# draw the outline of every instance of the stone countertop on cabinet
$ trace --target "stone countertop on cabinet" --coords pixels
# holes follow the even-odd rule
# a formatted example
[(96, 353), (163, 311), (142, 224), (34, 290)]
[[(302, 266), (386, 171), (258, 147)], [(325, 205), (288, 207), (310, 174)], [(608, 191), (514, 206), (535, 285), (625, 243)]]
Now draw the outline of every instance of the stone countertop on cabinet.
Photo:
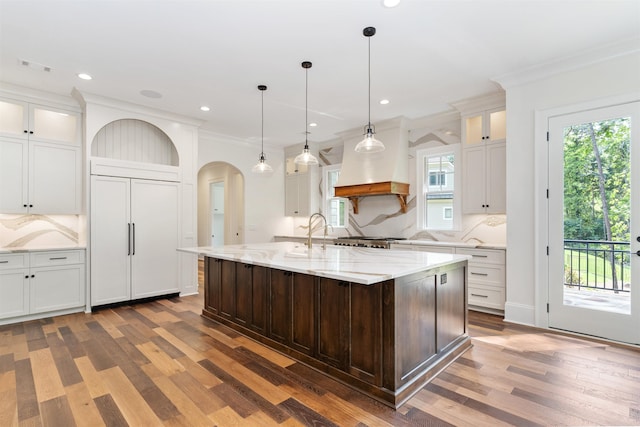
[(57, 251), (80, 250), (86, 250), (86, 246), (80, 245), (76, 245), (74, 246), (66, 246), (44, 247), (33, 248), (25, 247), (4, 247), (0, 248), (0, 254), (25, 253), (38, 252)]
[(397, 250), (392, 251), (375, 248), (350, 247), (327, 245), (325, 249), (318, 245), (309, 250), (304, 244), (293, 242), (278, 242), (274, 243), (264, 243), (233, 245), (212, 247), (179, 248), (180, 251), (271, 268), (368, 285), (455, 263), (469, 260), (471, 256), (463, 255)]
[(418, 246), (422, 245), (427, 246), (437, 246), (454, 247), (467, 248), (490, 249), (495, 249), (506, 250), (506, 244), (494, 243), (480, 243), (458, 242), (450, 242), (427, 240), (398, 240), (393, 242), (394, 244), (403, 245), (414, 245)]

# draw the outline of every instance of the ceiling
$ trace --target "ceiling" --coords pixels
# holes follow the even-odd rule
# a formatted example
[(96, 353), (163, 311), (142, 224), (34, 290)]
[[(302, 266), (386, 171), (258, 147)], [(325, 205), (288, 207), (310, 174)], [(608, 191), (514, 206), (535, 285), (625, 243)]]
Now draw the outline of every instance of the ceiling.
[[(640, 0), (403, 0), (396, 8), (385, 8), (379, 0), (21, 0), (0, 0), (0, 81), (69, 96), (72, 88), (203, 120), (202, 129), (233, 138), (229, 140), (260, 145), (261, 119), (259, 83), (269, 86), (264, 95), (264, 145), (281, 147), (305, 141), (305, 72), (300, 63), (307, 60), (314, 64), (308, 71), (308, 120), (319, 125), (310, 129), (310, 142), (330, 141), (339, 132), (365, 126), (368, 112), (367, 39), (362, 34), (363, 27), (376, 26), (377, 34), (371, 38), (371, 122), (401, 116), (413, 119), (452, 109), (449, 103), (501, 89), (492, 79), (613, 43), (640, 37)], [(52, 68), (50, 72), (20, 65), (20, 59)], [(143, 96), (140, 91), (152, 91), (162, 95), (159, 99)], [(82, 71), (94, 77), (88, 82), (76, 77)], [(199, 111), (201, 105), (210, 106), (211, 112)], [(382, 98), (390, 100), (388, 105), (379, 105)]]

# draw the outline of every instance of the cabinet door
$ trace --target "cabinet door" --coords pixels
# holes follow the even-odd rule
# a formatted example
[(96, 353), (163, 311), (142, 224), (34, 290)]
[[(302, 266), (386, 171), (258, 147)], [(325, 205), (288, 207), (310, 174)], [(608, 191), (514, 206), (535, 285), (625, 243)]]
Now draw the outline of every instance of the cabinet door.
[(349, 295), (349, 282), (320, 278), (318, 282), (318, 318), (317, 357), (324, 362), (342, 369), (346, 367), (348, 356), (348, 349)]
[(235, 314), (235, 292), (237, 279), (236, 272), (236, 262), (225, 260), (220, 260), (220, 301), (219, 314), (227, 319), (232, 320)]
[(350, 312), (348, 342), (349, 356), (348, 361), (348, 373), (375, 385), (382, 385), (382, 309), (381, 305), (382, 297), (382, 282), (374, 285), (364, 285), (351, 283), (349, 287), (350, 296), (348, 300), (350, 304), (349, 314)]
[(81, 212), (81, 151), (80, 147), (70, 145), (54, 144), (43, 142), (31, 142), (29, 152), (29, 209), (30, 213), (55, 214), (76, 214)]
[(437, 275), (437, 289), (436, 293), (437, 309), (437, 336), (436, 340), (438, 353), (442, 351), (458, 337), (466, 332), (466, 314), (465, 297), (466, 287), (465, 268), (460, 267)]
[(247, 326), (251, 323), (252, 295), (252, 274), (253, 265), (241, 263), (236, 263), (236, 269), (235, 292), (233, 303), (233, 311), (232, 316), (235, 322), (243, 326)]
[(485, 213), (485, 187), (485, 171), (486, 173), (485, 149), (484, 145), (478, 147), (463, 149), (463, 192), (462, 209), (464, 214)]
[(267, 328), (268, 298), (268, 269), (265, 267), (253, 265), (252, 268), (252, 279), (251, 283), (252, 287), (251, 312), (251, 323), (250, 327), (263, 335), (266, 335)]
[(485, 138), (484, 125), (484, 113), (478, 113), (478, 114), (464, 118), (464, 145), (478, 145), (483, 143)]
[(496, 145), (490, 145), (486, 147), (486, 209), (487, 213), (506, 213), (506, 144), (498, 144)]
[(292, 315), (291, 324), (291, 347), (303, 353), (313, 355), (315, 350), (315, 320), (316, 312), (315, 308), (316, 282), (315, 276), (293, 273), (291, 291), (291, 311)]
[(271, 269), (270, 274), (269, 299), (269, 307), (268, 314), (269, 318), (268, 333), (270, 338), (285, 344), (289, 342), (291, 327), (291, 289), (292, 273), (287, 271)]
[(130, 276), (131, 229), (129, 203), (130, 197), (130, 180), (126, 178), (91, 176), (91, 305), (100, 305), (129, 300), (131, 296)]
[(298, 175), (288, 175), (285, 179), (285, 216), (296, 216), (300, 215), (298, 207), (299, 206), (298, 189)]
[(204, 288), (205, 308), (215, 314), (219, 314), (220, 302), (221, 274), (221, 264), (222, 260), (214, 258), (205, 257), (204, 282)]
[(28, 139), (28, 104), (24, 102), (14, 101), (15, 100), (2, 99), (0, 102), (0, 136), (17, 137)]
[(28, 141), (9, 138), (0, 138), (0, 213), (26, 213), (28, 210)]
[(176, 251), (178, 244), (178, 184), (173, 182), (142, 180), (132, 179), (131, 184), (131, 218), (132, 230), (131, 273), (131, 295), (132, 299), (142, 298), (178, 292), (178, 255)]
[(29, 273), (28, 269), (22, 269), (18, 270), (0, 270), (0, 302), (0, 319), (14, 317), (29, 314)]
[(76, 265), (57, 266), (47, 267), (31, 268), (30, 291), (30, 313), (38, 313), (80, 307), (85, 304), (84, 291), (85, 287), (84, 272), (84, 265)]
[(80, 139), (80, 126), (79, 114), (74, 112), (37, 105), (31, 104), (29, 110), (29, 138), (33, 140), (54, 142), (77, 143)]
[(506, 141), (506, 110), (502, 108), (486, 111), (485, 121), (487, 130), (486, 134), (485, 141), (489, 143), (502, 143)]

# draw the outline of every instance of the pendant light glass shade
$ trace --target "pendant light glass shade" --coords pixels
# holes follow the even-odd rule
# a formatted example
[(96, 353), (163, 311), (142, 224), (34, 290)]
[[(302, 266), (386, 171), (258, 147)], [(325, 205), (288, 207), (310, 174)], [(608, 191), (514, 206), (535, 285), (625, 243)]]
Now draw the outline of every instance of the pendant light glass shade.
[(369, 47), (368, 52), (368, 81), (369, 79), (368, 88), (368, 124), (365, 128), (365, 138), (357, 144), (354, 150), (359, 153), (372, 153), (384, 151), (385, 147), (383, 143), (375, 138), (375, 128), (371, 123), (371, 58), (371, 53), (370, 45), (371, 37), (376, 34), (376, 29), (373, 27), (366, 27), (363, 31), (363, 35), (368, 38), (368, 43)]
[(309, 133), (308, 130), (308, 69), (312, 67), (312, 63), (308, 61), (304, 61), (301, 65), (305, 70), (305, 145), (302, 153), (295, 157), (294, 162), (295, 164), (314, 165), (318, 165), (319, 163), (317, 158), (310, 153), (308, 142), (307, 138)]
[(262, 100), (261, 105), (261, 153), (259, 158), (259, 162), (252, 167), (252, 172), (254, 173), (269, 174), (273, 172), (272, 167), (266, 163), (263, 146), (264, 146), (264, 92), (268, 87), (265, 85), (259, 85), (258, 88), (261, 92), (261, 96)]

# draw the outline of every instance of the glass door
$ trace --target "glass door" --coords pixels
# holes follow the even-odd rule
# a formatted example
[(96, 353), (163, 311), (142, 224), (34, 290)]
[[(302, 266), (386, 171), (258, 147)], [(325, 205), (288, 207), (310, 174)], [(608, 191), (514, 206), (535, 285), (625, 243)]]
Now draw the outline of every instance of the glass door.
[(640, 343), (640, 242), (640, 102), (613, 106), (549, 118), (549, 327), (635, 344)]

